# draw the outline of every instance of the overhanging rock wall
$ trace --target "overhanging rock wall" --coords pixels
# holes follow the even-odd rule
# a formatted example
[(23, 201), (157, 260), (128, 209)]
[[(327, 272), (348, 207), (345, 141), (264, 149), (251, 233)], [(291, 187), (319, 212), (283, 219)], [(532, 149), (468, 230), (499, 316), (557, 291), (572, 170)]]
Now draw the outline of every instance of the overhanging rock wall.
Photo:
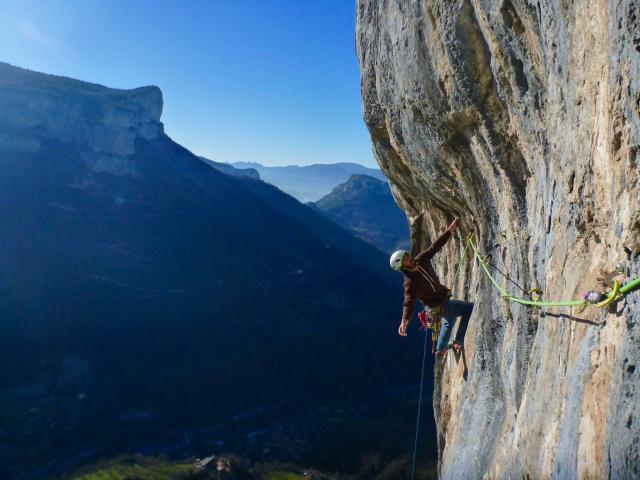
[[(422, 248), (457, 215), (462, 219), (462, 235), (473, 232), (481, 250), (521, 288), (541, 288), (548, 300), (578, 298), (584, 290), (609, 287), (612, 280), (640, 276), (640, 5), (634, 1), (423, 1), (358, 0), (356, 41), (362, 78), (363, 111), (379, 164), (392, 183), (393, 194), (410, 219), (414, 249)], [(463, 379), (463, 363), (450, 358), (436, 369), (434, 406), (438, 430), (441, 478), (512, 478), (524, 475), (534, 478), (627, 478), (640, 476), (640, 369), (636, 368), (640, 349), (640, 311), (637, 291), (608, 312), (592, 307), (581, 313), (560, 308), (538, 310), (504, 302), (476, 263), (466, 262), (454, 291), (476, 303), (466, 342), (467, 381)], [(462, 241), (452, 242), (436, 258), (438, 273), (451, 284)], [(501, 279), (511, 292), (518, 293), (518, 286)]]

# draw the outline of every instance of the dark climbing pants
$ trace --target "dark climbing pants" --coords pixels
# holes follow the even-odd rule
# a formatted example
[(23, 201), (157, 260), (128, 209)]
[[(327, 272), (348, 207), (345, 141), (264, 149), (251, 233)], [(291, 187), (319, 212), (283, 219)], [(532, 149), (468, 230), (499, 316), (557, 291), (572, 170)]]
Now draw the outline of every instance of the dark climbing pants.
[(456, 334), (455, 341), (460, 344), (463, 344), (469, 320), (471, 316), (474, 304), (466, 301), (452, 300), (448, 300), (444, 305), (444, 313), (441, 328), (438, 339), (436, 350), (441, 351), (446, 350), (457, 317), (461, 317)]

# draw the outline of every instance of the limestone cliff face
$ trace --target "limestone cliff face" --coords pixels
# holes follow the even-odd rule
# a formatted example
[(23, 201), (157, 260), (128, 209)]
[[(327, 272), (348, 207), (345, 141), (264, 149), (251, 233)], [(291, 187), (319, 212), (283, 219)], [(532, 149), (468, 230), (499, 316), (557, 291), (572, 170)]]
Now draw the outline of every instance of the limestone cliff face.
[[(608, 287), (613, 278), (636, 278), (640, 273), (640, 6), (634, 0), (577, 2), (502, 0), (410, 1), (358, 0), (356, 42), (361, 67), (363, 111), (379, 164), (392, 183), (394, 196), (410, 218), (414, 248), (421, 248), (456, 215), (462, 218), (462, 235), (473, 232), (481, 250), (490, 256), (491, 262), (524, 289), (539, 287), (549, 300), (578, 298), (583, 290)], [(440, 473), (443, 478), (604, 478), (628, 478), (640, 476), (640, 370), (636, 367), (640, 350), (640, 313), (637, 291), (608, 312), (592, 307), (581, 313), (559, 308), (537, 310), (504, 302), (477, 265), (467, 261), (454, 288), (456, 295), (476, 302), (466, 342), (467, 380), (463, 379), (463, 362), (450, 358), (436, 368), (435, 411), (439, 437)], [(436, 259), (438, 273), (451, 284), (461, 245), (460, 241), (451, 243)], [(508, 289), (518, 294), (518, 287), (498, 276)]]
[(68, 142), (81, 149), (85, 161), (91, 172), (102, 172), (120, 175), (137, 175), (137, 170), (131, 158), (135, 151), (135, 141), (139, 137), (149, 140), (164, 132), (160, 119), (162, 111), (162, 93), (158, 87), (152, 86), (128, 90), (118, 90), (62, 77), (56, 77), (14, 67), (0, 61), (0, 148), (31, 152), (39, 152), (47, 141)]

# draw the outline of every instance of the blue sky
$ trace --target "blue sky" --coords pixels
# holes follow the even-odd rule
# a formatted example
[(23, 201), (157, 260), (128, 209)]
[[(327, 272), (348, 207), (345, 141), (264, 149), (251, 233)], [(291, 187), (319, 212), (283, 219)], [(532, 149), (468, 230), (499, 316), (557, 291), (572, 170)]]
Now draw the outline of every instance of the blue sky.
[(354, 162), (377, 167), (361, 115), (358, 67), (354, 44), (355, 0), (278, 0), (140, 1), (102, 0), (62, 1), (0, 0), (0, 60), (34, 70), (63, 75), (119, 88), (129, 88), (152, 84), (160, 86), (164, 95), (163, 119), (167, 134), (196, 153), (220, 161), (256, 161), (269, 165)]

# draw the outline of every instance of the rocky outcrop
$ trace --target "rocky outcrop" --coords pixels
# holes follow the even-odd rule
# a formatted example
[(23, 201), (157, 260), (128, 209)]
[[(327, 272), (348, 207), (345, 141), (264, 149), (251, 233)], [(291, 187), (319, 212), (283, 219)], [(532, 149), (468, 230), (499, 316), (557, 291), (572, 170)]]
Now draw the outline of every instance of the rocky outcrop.
[(34, 153), (40, 151), (48, 141), (69, 143), (80, 149), (90, 171), (122, 175), (136, 175), (138, 171), (131, 158), (135, 152), (135, 143), (137, 138), (152, 140), (164, 131), (160, 119), (163, 104), (161, 91), (158, 87), (150, 86), (127, 90), (117, 90), (64, 77), (57, 77), (14, 67), (0, 61), (0, 148)]
[(395, 202), (391, 194), (388, 183), (366, 175), (352, 174), (347, 181), (335, 187), (330, 193), (319, 200), (309, 205), (324, 213), (331, 219), (351, 232), (356, 236), (372, 244), (382, 251), (390, 253), (397, 249), (409, 249), (407, 218)]
[[(577, 298), (584, 290), (610, 285), (612, 278), (636, 278), (640, 272), (640, 189), (638, 184), (640, 155), (640, 8), (634, 0), (578, 2), (501, 0), (411, 1), (358, 0), (356, 40), (362, 78), (363, 111), (379, 164), (392, 183), (393, 194), (410, 219), (414, 248), (421, 248), (456, 215), (462, 218), (462, 234), (472, 233), (493, 264), (524, 289), (542, 288), (547, 299)], [(640, 313), (637, 292), (607, 312), (591, 307), (582, 313), (556, 308), (536, 310), (503, 301), (477, 265), (467, 262), (454, 291), (476, 303), (466, 343), (467, 380), (463, 381), (463, 363), (450, 358), (436, 369), (434, 407), (439, 433), (440, 474), (444, 478), (515, 478), (628, 478), (640, 475), (640, 392), (636, 364), (640, 350)], [(439, 274), (453, 282), (453, 265), (460, 254), (461, 242), (451, 242), (437, 259)], [(510, 291), (519, 288), (504, 280)]]

